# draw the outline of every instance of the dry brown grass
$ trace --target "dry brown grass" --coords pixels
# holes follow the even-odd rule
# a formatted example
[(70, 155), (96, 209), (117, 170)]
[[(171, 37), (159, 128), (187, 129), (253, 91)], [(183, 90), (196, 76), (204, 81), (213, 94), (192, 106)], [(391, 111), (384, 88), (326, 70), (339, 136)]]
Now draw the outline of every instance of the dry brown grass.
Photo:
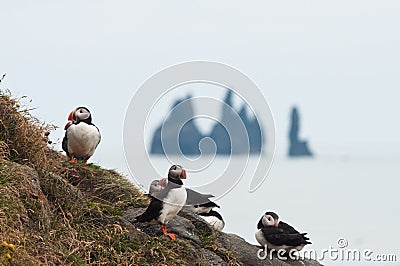
[[(47, 135), (56, 128), (54, 125), (49, 125), (40, 121), (29, 113), (29, 109), (22, 105), (21, 107), (20, 100), (26, 96), (17, 99), (12, 97), (9, 92), (0, 92), (0, 139), (3, 143), (1, 150), (2, 150), (2, 156), (7, 155), (6, 158), (11, 161), (17, 162), (37, 168), (43, 168), (47, 162), (46, 152), (49, 151), (47, 144), (48, 140)], [(3, 151), (6, 146), (8, 150)]]
[(165, 236), (151, 237), (144, 234), (138, 234), (131, 224), (123, 220), (121, 216), (126, 209), (132, 206), (143, 207), (148, 205), (148, 198), (141, 193), (126, 179), (114, 171), (103, 169), (96, 165), (70, 164), (65, 156), (49, 147), (47, 136), (55, 127), (41, 122), (29, 114), (29, 110), (21, 106), (18, 99), (12, 98), (9, 93), (0, 93), (0, 244), (4, 241), (16, 245), (11, 260), (6, 259), (7, 247), (0, 247), (0, 265), (192, 265), (199, 260), (193, 247), (184, 241), (169, 241)]

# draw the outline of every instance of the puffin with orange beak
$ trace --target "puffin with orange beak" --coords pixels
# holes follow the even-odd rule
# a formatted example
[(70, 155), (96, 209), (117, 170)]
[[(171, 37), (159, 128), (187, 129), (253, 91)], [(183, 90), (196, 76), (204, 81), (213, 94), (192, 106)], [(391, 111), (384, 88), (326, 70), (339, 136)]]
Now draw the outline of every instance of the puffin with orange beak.
[(68, 117), (68, 121), (65, 127), (65, 135), (62, 142), (62, 148), (66, 153), (71, 162), (75, 163), (79, 160), (86, 162), (94, 153), (99, 143), (100, 143), (101, 137), (99, 130), (92, 122), (92, 117), (90, 111), (85, 107), (78, 107), (70, 113)]
[[(213, 228), (218, 231), (222, 231), (225, 225), (225, 223), (222, 217), (218, 212), (213, 210), (213, 208), (220, 208), (220, 206), (214, 202), (209, 199), (214, 196), (210, 194), (202, 194), (198, 192), (188, 188), (186, 188), (187, 196), (186, 202), (183, 210), (194, 213), (200, 216), (204, 220)], [(168, 182), (168, 178), (163, 178), (159, 180), (153, 180), (150, 185), (149, 189), (149, 193), (147, 194), (150, 198), (154, 197), (167, 186)]]
[(259, 229), (255, 234), (256, 239), (263, 247), (267, 247), (268, 250), (274, 249), (275, 251), (282, 250), (286, 252), (290, 252), (291, 250), (295, 250), (299, 251), (303, 249), (305, 245), (310, 244), (309, 239), (306, 235), (308, 233), (300, 233), (287, 223), (279, 221), (279, 217), (276, 213), (272, 212), (266, 212), (259, 221), (257, 225), (257, 229)]
[(161, 226), (163, 234), (174, 240), (176, 239), (176, 236), (172, 233), (167, 232), (166, 228), (166, 224), (179, 212), (186, 203), (187, 195), (186, 189), (183, 186), (182, 179), (186, 179), (186, 171), (179, 165), (174, 165), (170, 167), (168, 174), (168, 183), (165, 188), (160, 191), (155, 195), (151, 197), (151, 201), (145, 212), (135, 218), (136, 220), (133, 222), (146, 222), (157, 221)]

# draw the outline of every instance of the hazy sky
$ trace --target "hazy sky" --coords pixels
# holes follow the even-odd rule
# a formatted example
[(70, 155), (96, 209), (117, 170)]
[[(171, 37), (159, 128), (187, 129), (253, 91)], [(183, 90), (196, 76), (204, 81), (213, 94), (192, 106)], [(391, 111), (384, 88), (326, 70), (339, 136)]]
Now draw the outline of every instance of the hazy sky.
[(400, 65), (400, 1), (256, 1), (239, 4), (233, 1), (122, 1), (8, 1), (1, 3), (0, 30), (0, 73), (8, 73), (1, 88), (10, 88), (15, 95), (28, 95), (33, 101), (30, 105), (38, 108), (33, 113), (42, 119), (60, 126), (59, 130), (51, 135), (53, 139), (61, 138), (68, 113), (77, 106), (84, 105), (90, 108), (104, 138), (93, 160), (112, 168), (110, 156), (122, 157), (122, 127), (125, 111), (135, 89), (151, 75), (170, 65), (191, 60), (211, 60), (228, 64), (240, 70), (252, 78), (265, 94), (275, 117), (278, 154), (286, 153), (289, 110), (293, 104), (299, 105), (302, 120), (301, 135), (309, 139), (311, 148), (318, 154), (346, 155), (357, 154), (399, 155), (400, 143), (399, 109)]

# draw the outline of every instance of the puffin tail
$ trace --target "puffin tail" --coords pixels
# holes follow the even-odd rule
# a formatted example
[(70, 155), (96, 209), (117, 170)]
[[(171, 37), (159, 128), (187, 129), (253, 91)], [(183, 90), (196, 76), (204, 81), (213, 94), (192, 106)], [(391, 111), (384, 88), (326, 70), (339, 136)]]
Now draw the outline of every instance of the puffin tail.
[(141, 222), (149, 222), (156, 218), (152, 212), (151, 212), (147, 209), (145, 212), (140, 215), (136, 216), (134, 221), (133, 221), (134, 223)]
[(133, 223), (144, 222), (146, 221), (143, 219), (143, 213), (142, 215), (136, 216), (134, 220), (133, 219)]

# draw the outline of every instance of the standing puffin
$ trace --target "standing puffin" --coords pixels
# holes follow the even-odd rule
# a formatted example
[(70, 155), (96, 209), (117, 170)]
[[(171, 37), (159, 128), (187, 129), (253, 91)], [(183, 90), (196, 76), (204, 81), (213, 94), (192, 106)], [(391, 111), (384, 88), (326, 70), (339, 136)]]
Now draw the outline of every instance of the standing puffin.
[(185, 204), (187, 198), (187, 194), (186, 190), (183, 186), (182, 179), (186, 179), (186, 171), (179, 165), (174, 165), (170, 167), (168, 174), (168, 183), (166, 187), (159, 192), (155, 196), (151, 196), (151, 201), (148, 207), (143, 214), (137, 216), (135, 222), (149, 222), (155, 220), (160, 223), (163, 234), (169, 237), (174, 241), (177, 237), (172, 233), (168, 233), (166, 229), (166, 225), (182, 208)]
[(70, 113), (68, 118), (68, 122), (65, 127), (65, 135), (62, 142), (62, 148), (66, 153), (71, 163), (75, 163), (79, 160), (83, 160), (85, 164), (89, 158), (94, 154), (96, 148), (101, 140), (101, 136), (99, 130), (92, 122), (92, 117), (90, 111), (85, 107), (78, 107)]
[[(187, 199), (185, 204), (184, 209), (192, 212), (196, 214), (207, 213), (215, 207), (219, 208), (221, 207), (209, 199), (215, 195), (207, 194), (202, 194), (186, 187)], [(159, 180), (153, 180), (150, 185), (149, 192), (150, 197), (156, 195), (167, 186), (168, 182), (168, 178), (163, 178)]]
[[(222, 231), (225, 225), (225, 223), (221, 215), (217, 212), (212, 209), (221, 207), (209, 199), (214, 196), (210, 194), (202, 194), (186, 187), (187, 197), (186, 202), (183, 208), (185, 210), (197, 214), (213, 228), (218, 231)], [(154, 197), (167, 186), (168, 182), (168, 178), (163, 178), (159, 180), (153, 180), (150, 185), (149, 192), (149, 197)]]
[(284, 250), (289, 253), (291, 250), (295, 250), (299, 251), (303, 249), (305, 245), (310, 244), (309, 238), (305, 236), (308, 233), (300, 233), (291, 226), (286, 223), (279, 221), (279, 217), (276, 213), (272, 212), (266, 212), (259, 221), (257, 225), (257, 229), (259, 229), (255, 234), (256, 239), (263, 247), (267, 246), (268, 249), (280, 250)]

